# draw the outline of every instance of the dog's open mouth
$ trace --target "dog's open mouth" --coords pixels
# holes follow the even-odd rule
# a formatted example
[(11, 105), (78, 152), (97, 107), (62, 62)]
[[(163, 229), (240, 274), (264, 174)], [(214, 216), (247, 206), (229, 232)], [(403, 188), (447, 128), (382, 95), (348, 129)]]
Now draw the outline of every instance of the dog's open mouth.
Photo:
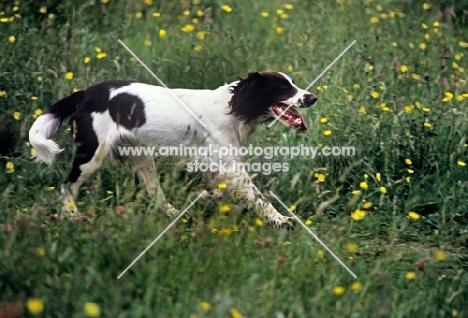
[(299, 113), (292, 107), (290, 107), (287, 111), (283, 113), (284, 110), (287, 109), (287, 105), (281, 104), (276, 104), (278, 105), (273, 105), (272, 108), (273, 112), (278, 116), (282, 114), (279, 120), (281, 121), (288, 126), (292, 128), (296, 129), (300, 131), (305, 131), (308, 129), (305, 123), (304, 117)]

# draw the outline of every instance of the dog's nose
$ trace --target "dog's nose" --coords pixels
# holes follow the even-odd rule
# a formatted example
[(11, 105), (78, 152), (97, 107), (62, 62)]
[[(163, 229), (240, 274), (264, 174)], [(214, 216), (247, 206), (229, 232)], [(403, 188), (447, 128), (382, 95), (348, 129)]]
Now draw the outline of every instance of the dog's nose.
[(313, 105), (317, 100), (317, 97), (313, 94), (306, 94), (304, 97), (304, 105), (305, 107), (309, 107)]

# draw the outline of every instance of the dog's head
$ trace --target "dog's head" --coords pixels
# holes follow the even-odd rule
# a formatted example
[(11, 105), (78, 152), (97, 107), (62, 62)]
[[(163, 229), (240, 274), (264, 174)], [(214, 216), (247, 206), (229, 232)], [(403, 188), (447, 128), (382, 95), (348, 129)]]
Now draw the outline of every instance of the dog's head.
[(291, 78), (280, 72), (256, 72), (249, 73), (247, 77), (237, 82), (232, 84), (231, 88), (232, 97), (229, 103), (230, 109), (230, 113), (248, 122), (258, 121), (263, 122), (271, 121), (280, 116), (279, 121), (288, 127), (302, 131), (308, 130), (303, 117), (294, 108), (304, 108), (312, 106), (318, 100), (315, 95), (301, 89), (295, 85)]

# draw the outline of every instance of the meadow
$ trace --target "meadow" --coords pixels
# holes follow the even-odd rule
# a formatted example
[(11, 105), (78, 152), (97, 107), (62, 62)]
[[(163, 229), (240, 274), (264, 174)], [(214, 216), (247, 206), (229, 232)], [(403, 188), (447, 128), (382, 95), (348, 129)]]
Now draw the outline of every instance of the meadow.
[[(467, 79), (468, 63), (467, 2), (382, 0), (288, 1), (153, 0), (23, 1), (0, 3), (0, 317), (468, 317), (468, 157)], [(50, 168), (29, 159), (34, 152), (28, 142), (28, 131), (34, 120), (56, 101), (76, 91), (109, 79), (132, 79), (159, 86), (155, 78), (118, 42), (119, 38), (171, 88), (215, 88), (257, 70), (281, 71), (293, 77), (298, 86), (305, 88), (355, 39), (357, 43), (309, 90), (320, 98), (314, 106), (302, 112), (310, 129), (303, 134), (279, 125), (261, 128), (249, 142), (255, 145), (355, 146), (356, 156), (276, 158), (289, 164), (289, 172), (253, 176), (256, 185), (283, 215), (289, 214), (268, 192), (275, 192), (357, 276), (356, 280), (300, 225), (291, 231), (275, 229), (242, 206), (229, 200), (201, 199), (120, 279), (116, 277), (171, 223), (129, 169), (111, 161), (83, 188), (77, 204), (83, 216), (72, 219), (61, 213), (60, 186), (68, 175), (74, 150), (65, 124), (56, 140), (65, 149)], [(175, 207), (183, 211), (201, 192), (197, 176), (171, 164), (161, 164), (163, 190)], [(245, 162), (263, 162), (263, 158), (245, 157)]]

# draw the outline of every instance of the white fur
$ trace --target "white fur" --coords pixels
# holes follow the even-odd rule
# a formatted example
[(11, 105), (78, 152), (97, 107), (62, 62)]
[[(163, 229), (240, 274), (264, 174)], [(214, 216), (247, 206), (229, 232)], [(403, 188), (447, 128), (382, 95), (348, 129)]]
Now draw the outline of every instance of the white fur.
[(56, 118), (51, 114), (46, 114), (40, 115), (34, 123), (29, 132), (29, 139), (31, 146), (35, 149), (35, 153), (32, 158), (35, 158), (35, 161), (40, 162), (44, 162), (49, 165), (52, 163), (56, 154), (62, 151), (57, 143), (50, 139), (50, 138), (54, 136), (60, 124), (60, 120)]

